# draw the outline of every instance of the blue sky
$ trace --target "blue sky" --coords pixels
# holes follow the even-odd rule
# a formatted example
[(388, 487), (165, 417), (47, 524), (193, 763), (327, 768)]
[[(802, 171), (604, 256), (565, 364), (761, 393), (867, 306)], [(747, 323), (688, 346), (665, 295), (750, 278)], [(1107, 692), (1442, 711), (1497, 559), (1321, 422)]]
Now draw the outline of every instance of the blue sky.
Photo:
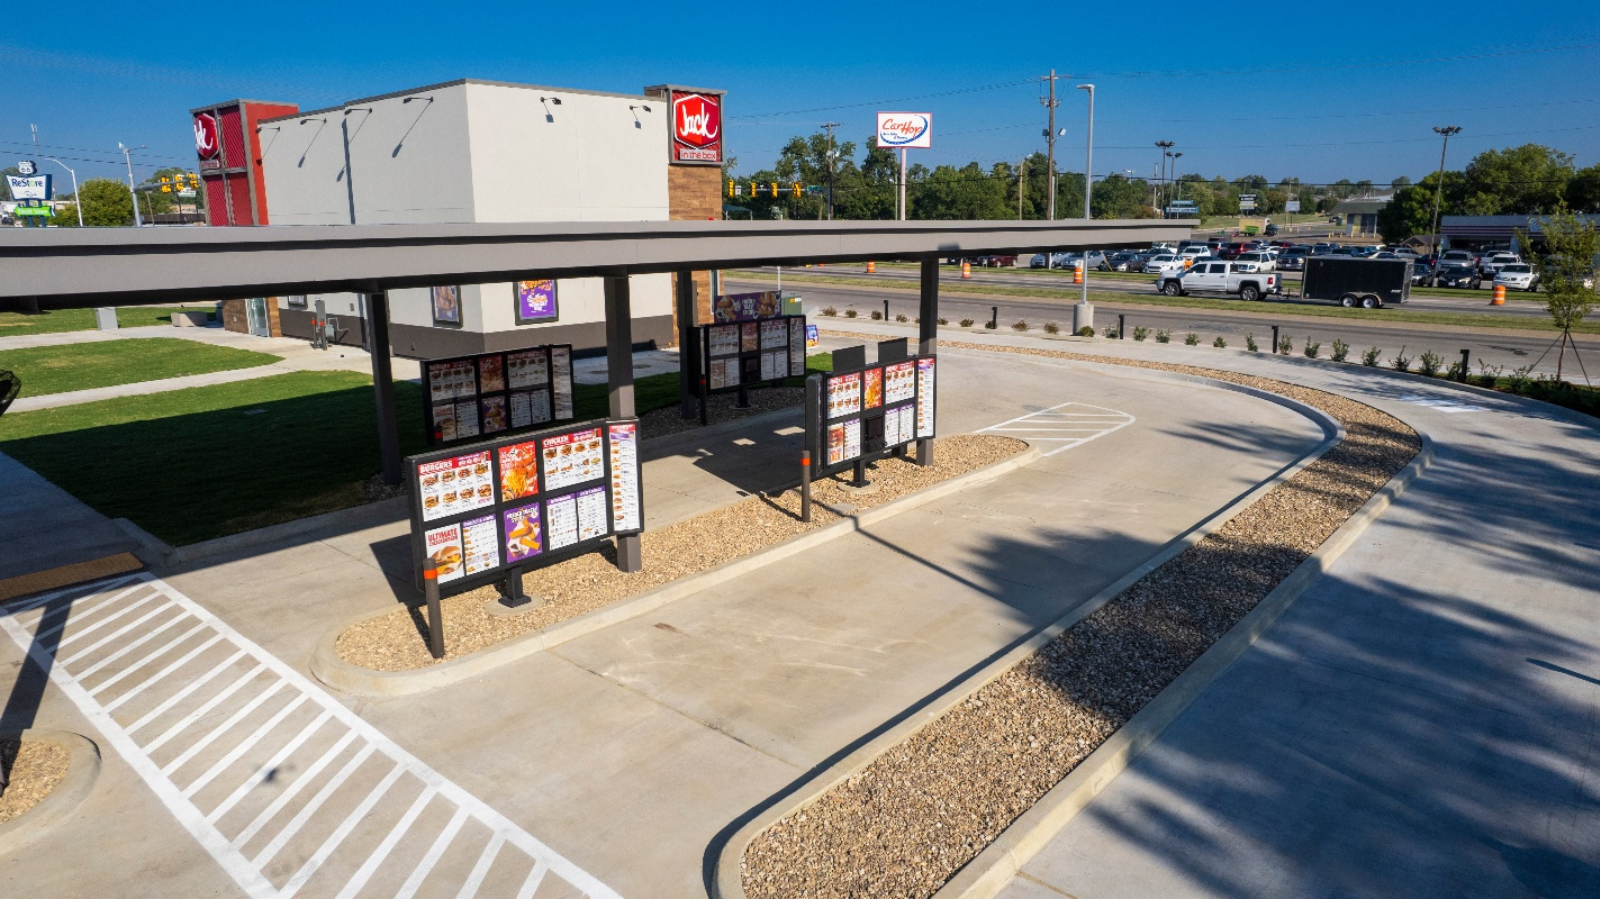
[[(1013, 160), (1043, 146), (1042, 75), (1052, 67), (1062, 74), (1058, 166), (1081, 172), (1086, 108), (1080, 80), (1096, 83), (1095, 173), (1125, 171), (1148, 177), (1156, 164), (1155, 140), (1176, 140), (1183, 172), (1308, 180), (1420, 178), (1438, 164), (1437, 124), (1464, 126), (1451, 145), (1452, 168), (1484, 149), (1538, 142), (1575, 154), (1581, 167), (1600, 159), (1600, 2), (1556, 0), (1531, 6), (1451, 1), (1429, 16), (1420, 8), (1269, 4), (1222, 7), (1209, 19), (1109, 4), (1055, 4), (1020, 12), (1002, 4), (835, 5), (829, 18), (794, 4), (691, 5), (616, 3), (483, 2), (466, 4), (284, 2), (205, 8), (159, 0), (138, 5), (76, 2), (65, 16), (10, 17), (0, 40), (0, 162), (29, 155), (29, 124), (85, 177), (122, 174), (117, 142), (144, 146), (136, 175), (168, 164), (194, 166), (188, 108), (235, 97), (298, 102), (303, 109), (463, 76), (625, 92), (664, 81), (727, 89), (729, 150), (746, 173), (770, 164), (785, 141), (831, 119), (844, 123), (840, 136), (864, 142), (877, 108), (933, 112), (934, 149), (912, 152), (912, 160), (930, 165)], [(217, 26), (235, 9), (261, 15), (231, 32)]]

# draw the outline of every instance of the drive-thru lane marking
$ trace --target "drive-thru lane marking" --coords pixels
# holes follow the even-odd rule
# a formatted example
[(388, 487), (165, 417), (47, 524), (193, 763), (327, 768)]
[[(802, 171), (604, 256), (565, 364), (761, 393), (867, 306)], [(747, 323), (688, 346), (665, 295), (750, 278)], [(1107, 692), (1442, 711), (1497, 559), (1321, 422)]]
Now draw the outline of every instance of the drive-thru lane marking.
[(978, 433), (1014, 434), (1028, 441), (1046, 442), (1060, 445), (1043, 451), (1043, 456), (1052, 456), (1114, 432), (1135, 423), (1135, 416), (1116, 410), (1074, 402), (1067, 402), (1047, 409), (1017, 417), (999, 424), (980, 429)]
[(327, 896), (372, 893), (472, 897), (481, 889), (495, 895), (529, 897), (552, 875), (587, 896), (614, 897), (613, 891), (471, 794), (413, 756), (307, 679), (155, 576), (140, 573), (0, 605), (0, 626), (77, 706), (224, 870), (252, 897), (287, 897), (303, 892)]

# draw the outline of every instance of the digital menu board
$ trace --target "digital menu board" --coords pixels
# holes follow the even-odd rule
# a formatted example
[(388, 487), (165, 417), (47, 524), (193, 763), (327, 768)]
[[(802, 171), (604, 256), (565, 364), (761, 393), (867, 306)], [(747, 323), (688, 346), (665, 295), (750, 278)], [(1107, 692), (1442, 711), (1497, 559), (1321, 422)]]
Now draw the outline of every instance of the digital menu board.
[(423, 390), (428, 401), (424, 412), (429, 445), (440, 446), (537, 427), (574, 417), (571, 347), (563, 345), (484, 354), (453, 359), (425, 361), (422, 365)]
[(508, 573), (550, 562), (593, 547), (612, 536), (641, 532), (643, 519), (638, 423), (632, 419), (595, 421), (414, 456), (406, 460), (411, 479), (413, 552), (419, 569), (435, 568), (439, 584), (454, 592), (506, 577)]

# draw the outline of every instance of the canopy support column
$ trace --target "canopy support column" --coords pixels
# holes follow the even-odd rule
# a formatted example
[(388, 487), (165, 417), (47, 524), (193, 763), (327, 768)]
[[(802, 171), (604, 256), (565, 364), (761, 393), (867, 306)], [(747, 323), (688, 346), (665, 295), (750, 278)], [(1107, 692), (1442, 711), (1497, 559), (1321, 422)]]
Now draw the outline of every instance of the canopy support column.
[(393, 385), (389, 331), (389, 311), (386, 292), (380, 291), (366, 294), (372, 369), (383, 481), (389, 486), (400, 485), (402, 478), (402, 463)]
[[(634, 418), (636, 414), (632, 352), (631, 301), (629, 278), (624, 275), (604, 277), (604, 296), (607, 342), (607, 359), (609, 410), (612, 419)], [(636, 572), (642, 569), (641, 535), (617, 535), (617, 567), (624, 572)]]
[[(937, 347), (938, 319), (939, 259), (935, 257), (921, 259), (920, 272), (919, 343), (917, 351), (919, 355), (935, 355)], [(933, 464), (933, 438), (917, 440), (916, 460), (919, 465), (927, 466)]]

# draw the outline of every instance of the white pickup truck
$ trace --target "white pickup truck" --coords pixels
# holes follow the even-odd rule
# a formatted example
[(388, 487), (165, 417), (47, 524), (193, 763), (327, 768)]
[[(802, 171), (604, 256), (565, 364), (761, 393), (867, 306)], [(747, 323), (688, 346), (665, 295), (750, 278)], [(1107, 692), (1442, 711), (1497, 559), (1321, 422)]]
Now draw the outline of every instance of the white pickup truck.
[(1186, 273), (1162, 273), (1157, 282), (1158, 291), (1169, 296), (1179, 296), (1195, 292), (1234, 294), (1247, 301), (1260, 300), (1263, 296), (1280, 293), (1282, 288), (1281, 278), (1276, 273), (1247, 270), (1253, 268), (1231, 262), (1210, 260), (1197, 261)]

